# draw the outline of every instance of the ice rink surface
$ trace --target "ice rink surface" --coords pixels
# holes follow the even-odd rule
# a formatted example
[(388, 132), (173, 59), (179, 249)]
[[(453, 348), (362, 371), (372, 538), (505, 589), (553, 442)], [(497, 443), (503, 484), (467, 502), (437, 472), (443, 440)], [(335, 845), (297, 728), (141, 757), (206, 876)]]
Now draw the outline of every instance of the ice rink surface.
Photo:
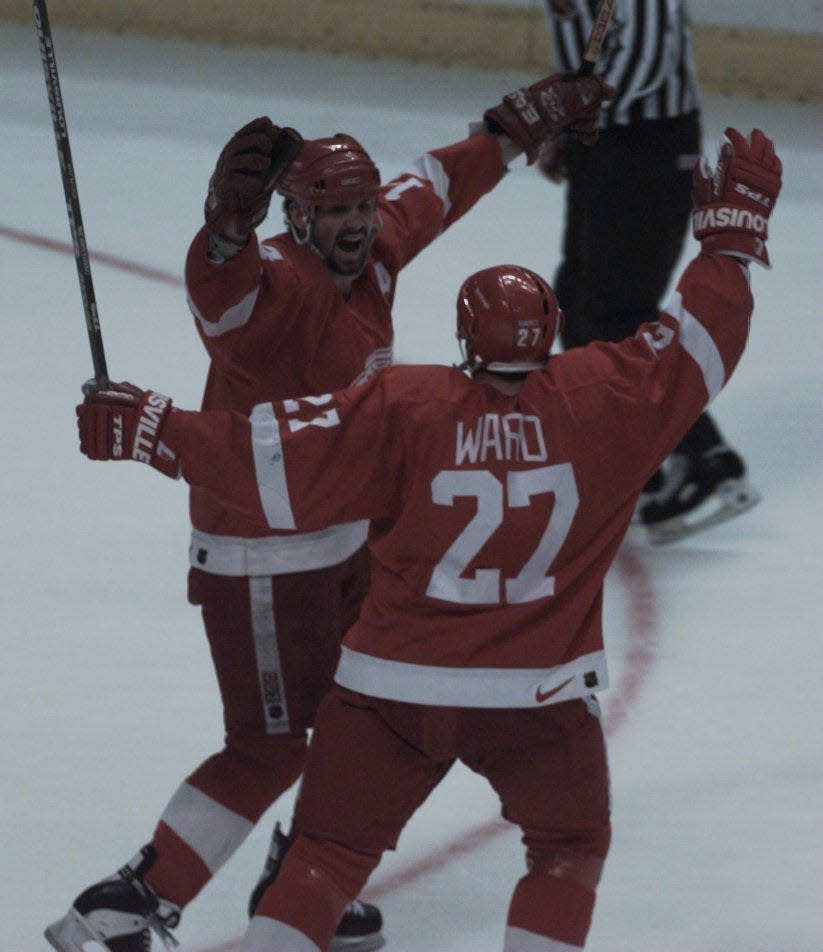
[[(775, 139), (784, 163), (784, 187), (771, 227), (772, 272), (752, 268), (756, 306), (750, 343), (739, 371), (713, 408), (726, 437), (744, 456), (764, 502), (743, 517), (669, 548), (651, 548), (642, 537), (628, 539), (608, 580), (605, 623), (613, 687), (602, 697), (610, 740), (614, 835), (587, 948), (593, 952), (818, 952), (823, 946), (821, 903), (821, 519), (821, 112), (813, 107), (706, 95), (704, 117), (710, 155), (725, 127), (760, 128)], [(4, 25), (0, 42), (0, 275), (2, 323), (2, 504), (0, 688), (3, 732), (0, 952), (45, 950), (42, 931), (85, 886), (118, 868), (149, 838), (165, 803), (184, 776), (223, 742), (219, 699), (198, 614), (185, 602), (188, 532), (186, 488), (142, 467), (94, 466), (77, 452), (73, 409), (91, 364), (42, 73), (34, 30)], [(206, 184), (219, 150), (233, 130), (262, 113), (313, 138), (345, 130), (364, 142), (388, 179), (426, 149), (463, 138), (469, 121), (532, 75), (379, 63), (277, 51), (231, 50), (125, 37), (95, 37), (57, 30), (55, 42), (110, 374), (172, 395), (179, 406), (197, 407), (207, 366), (179, 282), (188, 242), (199, 226)], [(500, 948), (508, 896), (524, 865), (516, 830), (496, 821), (497, 805), (484, 783), (458, 766), (415, 817), (365, 893), (380, 900), (391, 952), (492, 952)], [(512, 261), (553, 276), (562, 222), (562, 194), (519, 160), (496, 190), (414, 262), (401, 277), (396, 308), (397, 356), (404, 361), (450, 362), (458, 357), (452, 331), (455, 290), (477, 268)], [(182, 952), (204, 952), (242, 933), (248, 894), (259, 873), (273, 822), (289, 818), (292, 798), (286, 795), (185, 913), (178, 931)], [(276, 202), (264, 233), (280, 230)]]

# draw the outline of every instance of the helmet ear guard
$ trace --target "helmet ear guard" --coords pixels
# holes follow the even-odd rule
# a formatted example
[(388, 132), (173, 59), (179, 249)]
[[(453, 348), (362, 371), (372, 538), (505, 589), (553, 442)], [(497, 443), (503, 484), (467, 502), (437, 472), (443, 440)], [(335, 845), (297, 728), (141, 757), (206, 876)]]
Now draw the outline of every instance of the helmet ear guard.
[(562, 325), (562, 315), (554, 292), (548, 283), (533, 271), (516, 265), (500, 265), (477, 272), (466, 279), (460, 289), (457, 301), (457, 336), (464, 350), (465, 366), (472, 371), (483, 369), (499, 373), (519, 374), (543, 367), (548, 359), (555, 338)]

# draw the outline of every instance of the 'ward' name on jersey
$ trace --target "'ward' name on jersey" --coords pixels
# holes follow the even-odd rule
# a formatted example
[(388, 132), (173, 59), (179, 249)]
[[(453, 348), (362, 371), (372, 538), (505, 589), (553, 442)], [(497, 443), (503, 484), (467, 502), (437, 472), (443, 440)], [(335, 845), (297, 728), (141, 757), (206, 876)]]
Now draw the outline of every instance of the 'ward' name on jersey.
[(547, 460), (546, 444), (540, 419), (536, 416), (517, 413), (504, 414), (488, 413), (477, 418), (472, 427), (458, 420), (456, 432), (455, 465), (467, 463), (482, 463), (489, 460), (539, 462)]

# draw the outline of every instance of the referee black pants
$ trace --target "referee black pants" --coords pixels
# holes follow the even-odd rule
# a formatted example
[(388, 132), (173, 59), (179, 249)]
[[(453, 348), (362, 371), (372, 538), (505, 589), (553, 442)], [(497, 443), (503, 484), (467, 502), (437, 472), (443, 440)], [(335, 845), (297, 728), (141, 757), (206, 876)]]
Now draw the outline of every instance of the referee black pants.
[[(561, 342), (566, 350), (595, 341), (618, 341), (633, 335), (642, 323), (656, 320), (661, 302), (682, 252), (689, 228), (692, 208), (691, 195), (693, 165), (701, 150), (701, 130), (698, 112), (684, 116), (657, 120), (639, 120), (628, 126), (615, 126), (602, 130), (597, 143), (589, 148), (572, 139), (567, 146), (568, 179), (562, 261), (553, 286), (566, 319)], [(703, 414), (678, 449), (693, 455), (701, 453), (722, 439), (707, 414)]]

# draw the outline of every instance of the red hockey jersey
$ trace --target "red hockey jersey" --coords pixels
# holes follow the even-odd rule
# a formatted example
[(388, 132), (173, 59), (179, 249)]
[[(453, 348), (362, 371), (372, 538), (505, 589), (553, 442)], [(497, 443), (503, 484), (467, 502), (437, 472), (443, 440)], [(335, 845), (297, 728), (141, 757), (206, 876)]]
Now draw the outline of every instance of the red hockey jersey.
[(727, 380), (744, 349), (752, 305), (747, 272), (731, 258), (700, 255), (687, 269), (659, 322), (642, 326), (635, 337), (618, 344), (594, 344), (551, 357), (545, 370), (531, 373), (513, 397), (443, 366), (397, 366), (383, 371), (365, 385), (331, 394), (259, 404), (248, 419), (239, 413), (193, 413), (176, 410), (169, 417), (162, 439), (178, 454), (186, 481), (213, 491), (247, 520), (274, 528), (316, 530), (341, 520), (368, 519), (373, 579), (360, 618), (346, 636), (336, 680), (352, 690), (403, 701), (444, 705), (515, 708), (558, 702), (603, 689), (607, 681), (601, 626), (604, 578), (627, 529), (643, 485)]
[[(190, 306), (211, 360), (202, 409), (234, 409), (246, 415), (260, 401), (341, 389), (361, 382), (392, 361), (393, 336), (391, 310), (399, 271), (498, 182), (504, 172), (497, 139), (483, 134), (427, 154), (380, 190), (378, 209), (382, 223), (363, 274), (354, 281), (350, 298), (344, 300), (324, 262), (308, 247), (298, 245), (287, 232), (258, 244), (254, 238), (238, 256), (220, 265), (208, 260), (205, 228), (195, 237), (186, 262), (186, 281)], [(276, 533), (226, 506), (219, 489), (194, 487), (190, 496), (193, 528), (192, 563), (215, 573), (230, 575), (261, 574), (314, 569), (342, 561), (365, 541), (366, 523), (336, 527), (317, 534)]]

